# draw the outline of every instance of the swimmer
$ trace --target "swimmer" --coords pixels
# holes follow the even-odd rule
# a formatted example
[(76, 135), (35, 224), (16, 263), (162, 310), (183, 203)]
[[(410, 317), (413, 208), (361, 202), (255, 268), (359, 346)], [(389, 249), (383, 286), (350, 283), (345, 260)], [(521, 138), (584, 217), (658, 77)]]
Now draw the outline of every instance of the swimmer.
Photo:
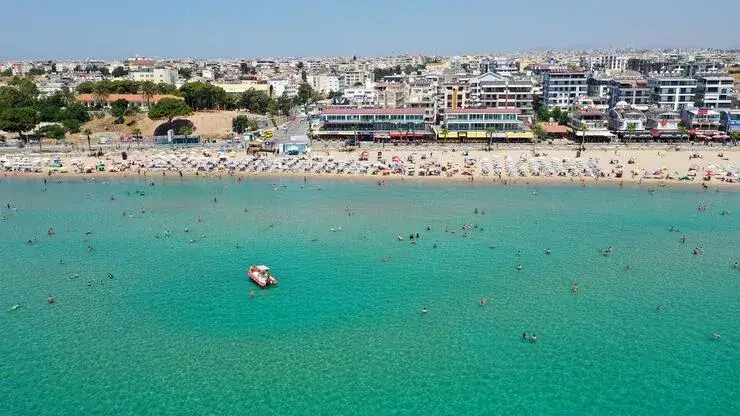
[[(433, 248), (437, 249), (435, 248), (437, 248), (437, 244), (435, 244), (437, 243), (433, 244)], [(736, 263), (735, 263), (736, 265), (738, 264)]]
[(733, 269), (738, 270), (740, 270), (740, 264), (737, 262), (736, 261), (733, 265)]
[(13, 311), (15, 311), (21, 308), (23, 306), (20, 304), (14, 304), (11, 308), (10, 310)]
[(54, 297), (50, 295), (47, 297), (47, 301), (49, 304), (53, 304), (55, 301)]
[(108, 277), (109, 279), (113, 279), (114, 275), (113, 277), (112, 273), (108, 273)]
[(527, 332), (524, 332), (522, 335), (522, 339), (524, 340), (528, 340), (529, 336)]
[(92, 252), (94, 249), (95, 248), (91, 245), (89, 245), (88, 248), (88, 252)]
[(578, 293), (580, 291), (580, 287), (578, 283), (574, 283), (571, 288), (571, 291), (574, 293)]
[(627, 271), (631, 270), (631, 267), (628, 263), (625, 267), (626, 272)]
[(516, 266), (516, 270), (522, 270), (522, 264), (521, 266), (520, 264)]
[(200, 234), (200, 238), (204, 238), (207, 236), (204, 234)]
[(536, 334), (532, 334), (532, 335), (530, 339), (532, 343), (533, 341), (533, 343), (537, 341), (537, 337)]
[(422, 314), (426, 314), (428, 313), (428, 309), (425, 307), (423, 308), (422, 308), (421, 312)]
[(192, 239), (188, 241), (190, 242), (188, 243), (195, 243), (196, 240)]
[(712, 339), (716, 340), (721, 338), (720, 334), (716, 331), (713, 331), (711, 335), (711, 339)]
[(200, 222), (198, 223), (202, 222), (202, 217), (198, 216), (196, 219), (196, 222)]
[(252, 298), (255, 296), (255, 291), (253, 290), (252, 289), (249, 293), (249, 297)]
[(59, 262), (60, 266), (62, 264), (65, 264), (64, 260), (60, 259)]
[(679, 241), (682, 243), (685, 243), (686, 241), (686, 237), (684, 234)]
[(186, 227), (184, 230), (185, 233), (188, 233), (189, 232), (189, 228)]
[(545, 250), (545, 254), (549, 255), (551, 254), (551, 250), (552, 249), (548, 248)]
[(656, 313), (660, 313), (661, 311), (661, 307), (660, 305), (656, 305), (655, 311)]
[(481, 298), (480, 302), (480, 306), (484, 306), (486, 305), (488, 300), (487, 297), (482, 297), (484, 298)]

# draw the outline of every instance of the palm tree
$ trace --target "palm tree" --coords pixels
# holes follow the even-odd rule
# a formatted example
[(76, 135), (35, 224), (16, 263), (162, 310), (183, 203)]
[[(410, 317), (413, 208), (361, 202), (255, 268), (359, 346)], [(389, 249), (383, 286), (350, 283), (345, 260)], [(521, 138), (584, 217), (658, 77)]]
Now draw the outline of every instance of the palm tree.
[(96, 99), (96, 102), (102, 106), (106, 101), (109, 96), (109, 91), (105, 87), (102, 82), (97, 82), (93, 87), (93, 94)]
[(493, 134), (495, 133), (495, 129), (491, 127), (488, 127), (486, 130), (486, 135), (488, 139), (488, 149), (486, 150), (490, 151), (491, 150)]
[(91, 139), (90, 137), (92, 133), (90, 129), (86, 129), (82, 132), (87, 136), (88, 147), (88, 151), (91, 151)]
[(532, 132), (534, 135), (536, 140), (540, 141), (544, 140), (543, 139), (546, 135), (546, 133), (543, 127), (538, 123), (534, 123), (531, 128)]
[(584, 151), (585, 149), (585, 144), (584, 146), (586, 133), (588, 130), (588, 126), (584, 123), (582, 123), (580, 128), (581, 134), (581, 139), (579, 147), (577, 152), (577, 156), (575, 157), (580, 157), (583, 150)]
[(685, 135), (687, 138), (687, 143), (688, 141), (688, 129), (682, 124), (677, 127), (678, 135), (679, 133), (679, 138), (683, 138)]
[(441, 135), (446, 139), (449, 134), (449, 130), (446, 127), (441, 130)]
[(157, 91), (156, 86), (153, 82), (149, 81), (141, 82), (140, 91), (145, 100), (146, 100), (147, 108), (149, 108), (150, 101), (153, 96)]
[(628, 145), (630, 141), (634, 136), (634, 134), (636, 130), (636, 127), (634, 123), (628, 123), (627, 127), (628, 137), (628, 143), (627, 141)]

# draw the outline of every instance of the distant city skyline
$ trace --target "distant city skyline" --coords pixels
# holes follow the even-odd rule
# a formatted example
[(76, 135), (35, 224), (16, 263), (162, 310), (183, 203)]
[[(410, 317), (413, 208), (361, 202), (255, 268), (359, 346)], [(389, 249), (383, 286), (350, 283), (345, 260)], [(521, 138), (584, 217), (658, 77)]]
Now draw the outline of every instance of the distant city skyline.
[(740, 14), (740, 1), (716, 0), (703, 6), (709, 14), (692, 14), (685, 4), (665, 0), (608, 2), (596, 0), (563, 0), (545, 4), (474, 0), (446, 1), (438, 0), (398, 2), (383, 0), (365, 4), (354, 4), (337, 0), (325, 0), (317, 4), (291, 0), (246, 5), (234, 0), (225, 0), (217, 3), (173, 0), (151, 1), (133, 0), (117, 3), (83, 0), (76, 0), (73, 8), (68, 3), (37, 0), (8, 0), (3, 8), (3, 24), (0, 28), (0, 60), (84, 59), (121, 59), (135, 55), (163, 58), (242, 58), (262, 56), (320, 56), (460, 55), (551, 50), (694, 48), (734, 49), (740, 47), (736, 17)]

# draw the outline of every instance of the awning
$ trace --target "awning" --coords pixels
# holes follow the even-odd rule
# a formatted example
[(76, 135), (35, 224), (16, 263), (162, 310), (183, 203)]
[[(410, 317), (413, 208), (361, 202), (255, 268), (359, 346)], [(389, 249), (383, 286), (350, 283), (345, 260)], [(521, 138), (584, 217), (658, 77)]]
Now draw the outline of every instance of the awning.
[(484, 131), (470, 131), (468, 132), (467, 133), (467, 137), (470, 138), (487, 138), (487, 133)]
[(440, 132), (439, 135), (440, 138), (457, 138), (458, 136), (457, 132), (451, 132), (443, 133), (445, 132)]
[(534, 134), (531, 132), (506, 132), (506, 137), (510, 139), (525, 139), (530, 140), (534, 139)]

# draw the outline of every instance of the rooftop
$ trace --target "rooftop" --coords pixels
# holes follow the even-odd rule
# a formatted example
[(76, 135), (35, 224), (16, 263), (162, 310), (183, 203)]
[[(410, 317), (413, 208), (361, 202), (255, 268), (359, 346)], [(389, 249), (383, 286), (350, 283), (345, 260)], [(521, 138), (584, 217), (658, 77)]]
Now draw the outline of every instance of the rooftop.
[(473, 108), (453, 109), (449, 109), (445, 110), (447, 114), (521, 114), (521, 110), (517, 108), (513, 107), (487, 107), (483, 108)]
[(416, 108), (335, 108), (327, 108), (321, 111), (321, 114), (328, 115), (377, 115), (398, 114), (421, 115), (425, 115), (425, 110)]

